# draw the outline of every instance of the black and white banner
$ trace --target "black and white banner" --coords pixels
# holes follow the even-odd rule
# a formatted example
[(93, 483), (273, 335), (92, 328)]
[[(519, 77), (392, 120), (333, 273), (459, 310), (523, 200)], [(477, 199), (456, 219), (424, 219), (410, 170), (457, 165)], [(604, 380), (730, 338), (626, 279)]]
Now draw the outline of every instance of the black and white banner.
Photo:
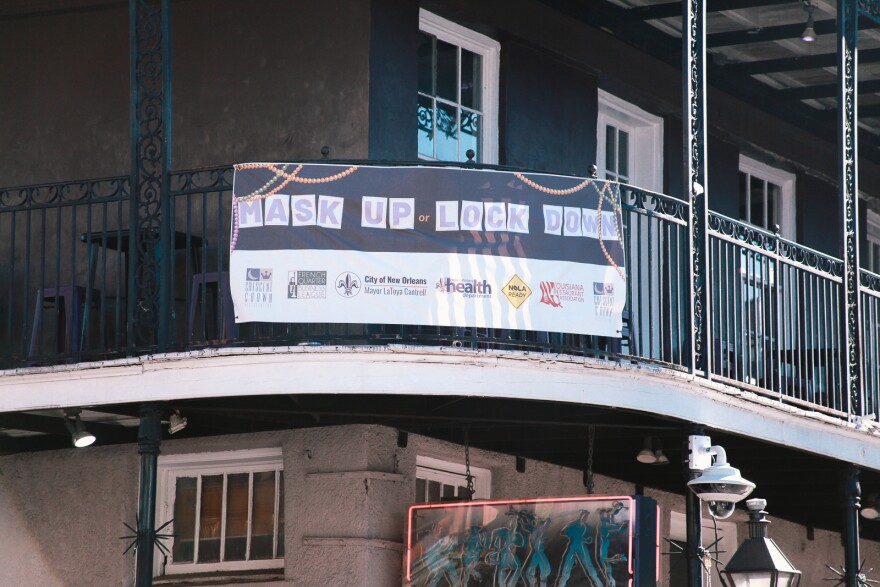
[(616, 183), (597, 179), (446, 167), (393, 167), (304, 164), (253, 163), (235, 167), (230, 262), (230, 282), (237, 322), (285, 322), (395, 324), (499, 328), (619, 336), (626, 291), (619, 190)]

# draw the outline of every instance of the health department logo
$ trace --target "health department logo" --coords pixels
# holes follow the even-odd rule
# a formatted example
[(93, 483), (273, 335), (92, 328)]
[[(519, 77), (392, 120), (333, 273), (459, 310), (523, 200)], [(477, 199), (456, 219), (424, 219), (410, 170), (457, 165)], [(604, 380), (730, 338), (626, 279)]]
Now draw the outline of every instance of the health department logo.
[(487, 280), (469, 279), (458, 279), (447, 277), (441, 277), (435, 285), (436, 290), (450, 294), (458, 294), (465, 298), (487, 298), (491, 296), (492, 292), (492, 286)]
[(322, 299), (326, 298), (327, 284), (327, 271), (288, 271), (288, 288), (287, 295), (288, 299)]
[(563, 307), (563, 302), (584, 303), (584, 286), (580, 284), (548, 281), (540, 281), (541, 297), (540, 303), (548, 305), (554, 308), (559, 308)]
[(272, 303), (273, 273), (273, 268), (247, 268), (246, 272), (245, 287), (245, 303), (250, 306), (263, 307), (270, 305)]
[(518, 275), (514, 275), (502, 289), (502, 293), (514, 307), (518, 309), (528, 298), (531, 295), (532, 291), (525, 282), (524, 283)]
[(593, 282), (593, 293), (595, 312), (597, 316), (604, 317), (611, 316), (614, 308), (614, 284), (603, 282)]
[(335, 279), (335, 289), (339, 295), (345, 298), (351, 298), (357, 295), (361, 289), (361, 278), (352, 272), (343, 272)]

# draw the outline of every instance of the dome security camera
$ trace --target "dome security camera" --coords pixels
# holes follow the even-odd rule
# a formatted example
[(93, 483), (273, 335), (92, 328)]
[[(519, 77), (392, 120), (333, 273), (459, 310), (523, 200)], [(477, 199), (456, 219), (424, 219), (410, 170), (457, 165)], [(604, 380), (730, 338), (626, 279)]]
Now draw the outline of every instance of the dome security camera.
[(708, 503), (710, 514), (717, 519), (724, 519), (729, 517), (733, 514), (736, 503), (746, 498), (756, 488), (754, 483), (742, 477), (739, 470), (729, 465), (726, 460), (726, 455), (723, 448), (715, 446), (710, 449), (716, 457), (716, 462), (704, 470), (700, 476), (688, 482), (688, 486), (701, 500)]

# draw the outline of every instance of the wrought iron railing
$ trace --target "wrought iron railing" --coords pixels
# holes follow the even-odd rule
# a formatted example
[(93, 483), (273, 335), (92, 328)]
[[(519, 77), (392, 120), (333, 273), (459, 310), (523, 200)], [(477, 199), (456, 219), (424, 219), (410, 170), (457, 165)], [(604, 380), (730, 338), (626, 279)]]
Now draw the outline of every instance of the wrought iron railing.
[[(159, 342), (165, 350), (181, 350), (213, 346), (365, 344), (407, 343), (554, 352), (661, 364), (678, 370), (690, 370), (689, 205), (677, 198), (622, 185), (628, 296), (622, 339), (554, 333), (471, 328), (434, 328), (405, 325), (307, 324), (234, 324), (225, 276), (228, 263), (232, 168), (219, 167), (171, 173), (165, 237), (153, 253), (167, 264), (167, 339)], [(130, 319), (137, 314), (139, 287), (130, 292), (129, 267), (129, 186), (127, 177), (0, 189), (0, 331), (0, 369), (102, 359), (155, 352), (156, 341), (130, 335)], [(853, 411), (841, 387), (845, 360), (840, 350), (841, 261), (714, 212), (709, 218), (709, 275), (712, 377), (782, 401), (844, 417)], [(861, 416), (875, 413), (880, 385), (880, 276), (862, 272), (864, 389)]]

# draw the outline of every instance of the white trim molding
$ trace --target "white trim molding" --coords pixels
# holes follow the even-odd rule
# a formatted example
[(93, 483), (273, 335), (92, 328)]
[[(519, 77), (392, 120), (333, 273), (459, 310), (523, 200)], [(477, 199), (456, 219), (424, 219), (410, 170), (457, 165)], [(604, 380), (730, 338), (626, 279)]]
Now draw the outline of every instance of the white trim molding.
[(663, 119), (656, 116), (606, 91), (598, 89), (597, 145), (597, 159), (596, 163), (600, 176), (604, 178), (606, 126), (610, 124), (631, 134), (629, 156), (630, 184), (652, 191), (661, 192), (663, 187)]

